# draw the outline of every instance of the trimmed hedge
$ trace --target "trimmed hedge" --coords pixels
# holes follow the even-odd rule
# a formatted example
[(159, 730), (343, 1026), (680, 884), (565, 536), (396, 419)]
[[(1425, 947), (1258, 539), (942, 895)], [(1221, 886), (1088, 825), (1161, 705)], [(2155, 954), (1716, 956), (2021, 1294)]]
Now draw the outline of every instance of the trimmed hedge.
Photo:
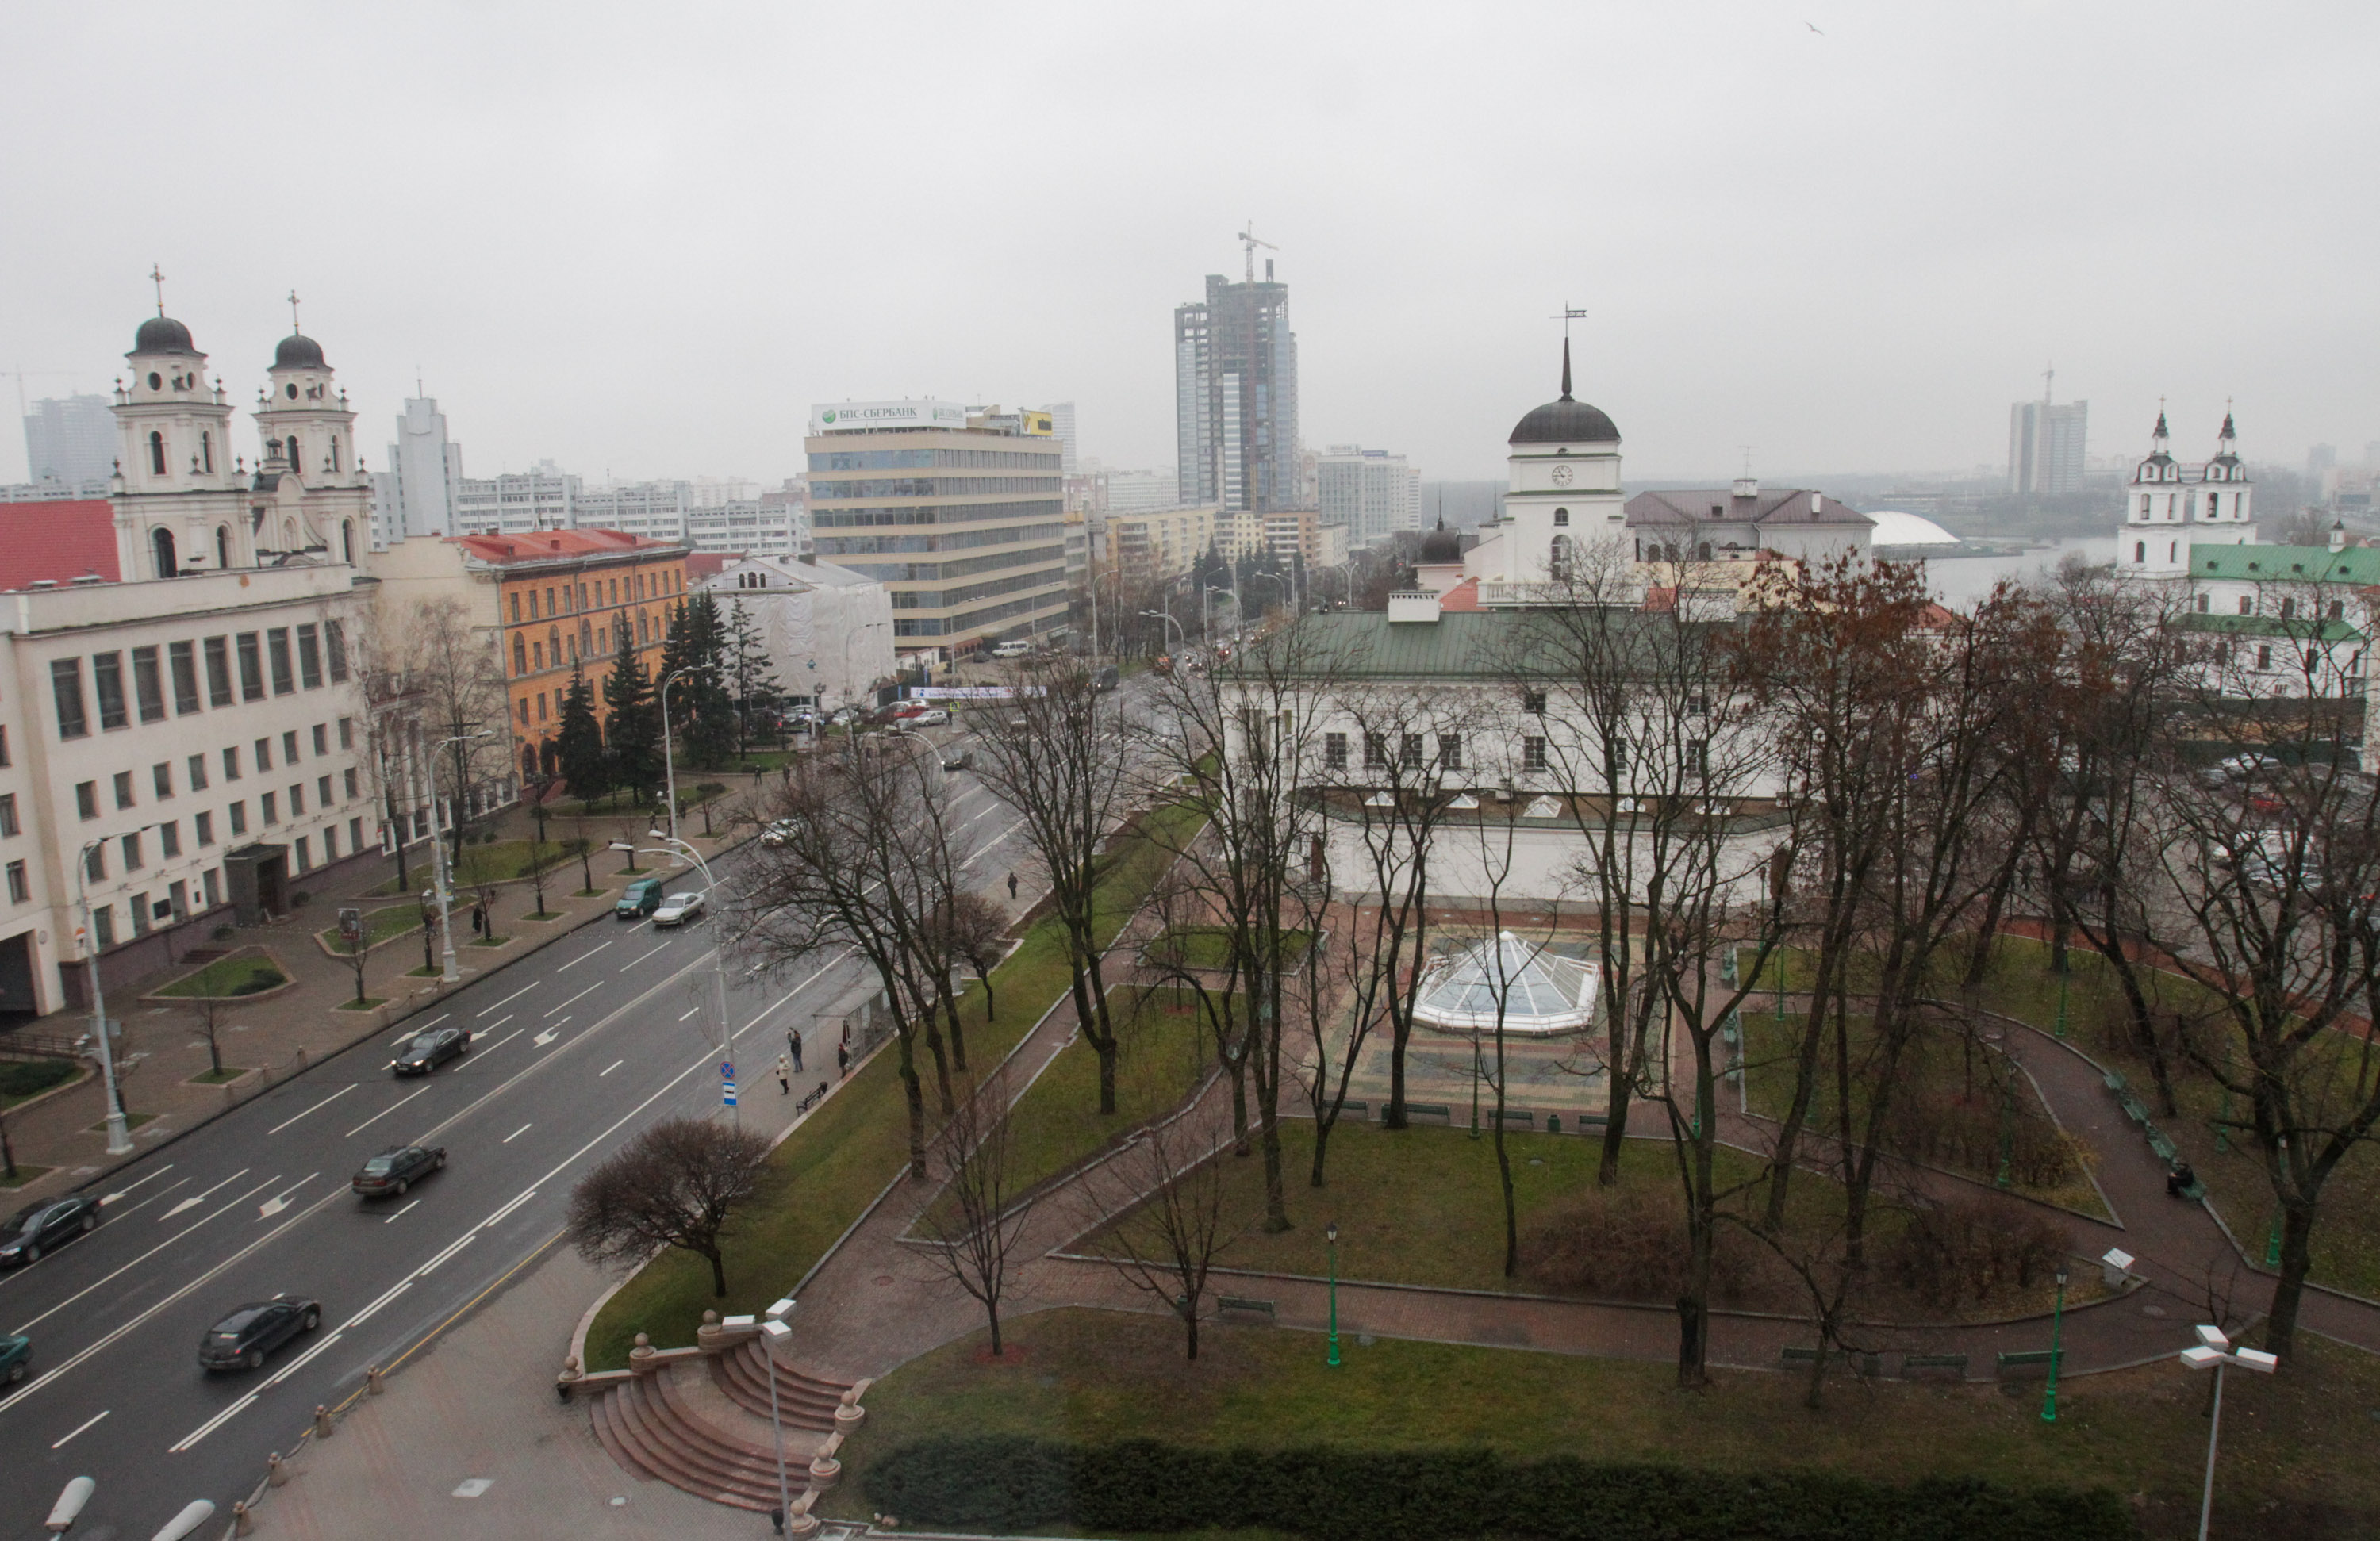
[(1368, 1541), (1425, 1527), (1434, 1534), (1582, 1541), (2135, 1541), (2140, 1533), (2130, 1510), (2109, 1490), (2014, 1489), (1978, 1480), (1926, 1479), (1904, 1487), (1819, 1473), (1738, 1474), (1646, 1464), (1595, 1464), (1568, 1456), (1514, 1464), (1488, 1450), (1219, 1450), (1135, 1441), (1089, 1447), (1006, 1435), (931, 1438), (897, 1449), (868, 1469), (863, 1485), (873, 1508), (913, 1526), (1013, 1533), (1060, 1525), (1103, 1535), (1262, 1527), (1326, 1541)]

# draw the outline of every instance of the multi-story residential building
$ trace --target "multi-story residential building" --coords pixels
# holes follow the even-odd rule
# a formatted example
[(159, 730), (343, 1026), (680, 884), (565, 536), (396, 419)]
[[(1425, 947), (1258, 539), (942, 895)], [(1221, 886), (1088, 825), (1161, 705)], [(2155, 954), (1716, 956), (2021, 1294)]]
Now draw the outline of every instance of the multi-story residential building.
[(464, 479), (462, 446), (448, 439), (446, 419), (432, 397), (408, 397), (396, 421), (397, 438), (388, 445), (382, 471), (374, 474), (374, 547), (413, 538), (439, 538), (457, 532), (461, 486)]
[(1326, 522), (1319, 510), (1308, 509), (1263, 514), (1220, 513), (1215, 516), (1213, 539), (1221, 554), (1235, 560), (1264, 552), (1310, 571), (1340, 566), (1349, 559), (1350, 544), (1347, 526)]
[(2008, 491), (2016, 495), (2058, 496), (2082, 491), (2086, 464), (2087, 401), (2053, 406), (2047, 399), (2011, 405)]
[(98, 394), (79, 394), (61, 398), (46, 398), (33, 402), (23, 419), (30, 484), (56, 484), (68, 488), (106, 482), (119, 451), (117, 431), (108, 398)]
[(1317, 504), (1326, 522), (1346, 527), (1351, 546), (1366, 547), (1398, 532), (1422, 529), (1421, 474), (1402, 456), (1354, 445), (1334, 445), (1316, 458)]
[(471, 627), (483, 631), (505, 679), (513, 758), (525, 781), (555, 774), (562, 699), (581, 665), (597, 689), (596, 715), (608, 719), (600, 686), (623, 646), (634, 649), (655, 685), (671, 612), (687, 592), (686, 546), (603, 529), (570, 529), (518, 536), (471, 535), (407, 543), (382, 554), (375, 564), (383, 625), (401, 633), (405, 617), (446, 598), (457, 601)]
[(694, 504), (694, 485), (685, 480), (659, 480), (582, 487), (574, 500), (573, 521), (575, 528), (614, 530), (651, 540), (676, 541), (686, 538), (686, 515)]
[(803, 510), (798, 504), (756, 498), (709, 505), (696, 504), (688, 509), (681, 539), (695, 552), (717, 555), (749, 554), (794, 558), (803, 552)]
[(1219, 511), (1211, 506), (1110, 515), (1105, 525), (1108, 558), (1122, 575), (1135, 581), (1168, 579), (1184, 576), (1215, 541)]
[(985, 426), (989, 415), (970, 417), (944, 402), (914, 401), (822, 405), (814, 408), (808, 451), (810, 518), (817, 556), (888, 585), (903, 654), (949, 661), (1002, 637), (1040, 635), (1065, 626), (1069, 606), (1061, 455), (1053, 439), (1012, 428)]
[(1299, 506), (1296, 341), (1289, 322), (1287, 285), (1274, 282), (1268, 259), (1265, 281), (1232, 284), (1218, 273), (1207, 276), (1205, 299), (1175, 308), (1175, 384), (1177, 402), (1177, 504), (1184, 505), (1217, 504), (1228, 512), (1269, 512)]
[(1049, 416), (1051, 434), (1061, 444), (1062, 474), (1069, 479), (1078, 475), (1079, 457), (1075, 403), (1070, 401), (1050, 404), (1038, 409)]
[(581, 483), (579, 477), (560, 471), (552, 460), (544, 460), (527, 472), (504, 474), (489, 479), (461, 479), (454, 494), (455, 524), (457, 532), (515, 534), (574, 528)]
[(1171, 468), (1153, 470), (1108, 471), (1104, 473), (1103, 508), (1110, 514), (1145, 512), (1184, 505), (1175, 471)]
[(698, 588), (711, 592), (723, 612), (742, 611), (753, 624), (771, 664), (778, 686), (791, 707), (806, 710), (872, 705), (877, 686), (892, 677), (896, 668), (892, 609), (883, 584), (835, 564), (755, 554), (742, 557), (694, 556), (687, 564)]

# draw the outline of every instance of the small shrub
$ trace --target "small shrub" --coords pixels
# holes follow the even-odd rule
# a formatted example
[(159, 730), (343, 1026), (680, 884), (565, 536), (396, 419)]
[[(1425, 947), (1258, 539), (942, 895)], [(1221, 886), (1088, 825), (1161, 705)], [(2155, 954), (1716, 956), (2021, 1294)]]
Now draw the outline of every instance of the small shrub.
[[(1521, 1269), (1533, 1281), (1553, 1292), (1670, 1303), (1686, 1281), (1689, 1234), (1674, 1190), (1596, 1190), (1549, 1208), (1537, 1218), (1521, 1238)], [(1757, 1243), (1727, 1226), (1715, 1234), (1711, 1286), (1717, 1299), (1742, 1300), (1758, 1278)]]
[(30, 1097), (70, 1079), (78, 1071), (73, 1062), (59, 1060), (0, 1062), (0, 1097), (16, 1098)]
[(305, 907), (311, 902), (312, 896), (310, 891), (299, 890), (292, 892), (290, 902), (293, 910)]
[(237, 928), (228, 923), (215, 927), (212, 933), (212, 939), (219, 941), (231, 940), (237, 933)]
[(1887, 1251), (1885, 1268), (1900, 1286), (1928, 1306), (1948, 1311), (1967, 1303), (1982, 1304), (2031, 1288), (2053, 1273), (2067, 1246), (2062, 1228), (2013, 1201), (1981, 1195), (1916, 1212)]

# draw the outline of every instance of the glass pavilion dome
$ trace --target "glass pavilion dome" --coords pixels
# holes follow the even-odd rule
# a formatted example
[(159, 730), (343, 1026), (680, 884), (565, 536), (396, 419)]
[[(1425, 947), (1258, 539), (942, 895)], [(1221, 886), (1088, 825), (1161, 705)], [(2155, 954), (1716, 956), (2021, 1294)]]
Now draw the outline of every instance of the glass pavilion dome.
[(1462, 1033), (1491, 1032), (1496, 1028), (1499, 997), (1503, 998), (1503, 1031), (1513, 1035), (1548, 1036), (1583, 1031), (1594, 1025), (1599, 977), (1592, 964), (1559, 954), (1504, 930), (1492, 942), (1484, 939), (1431, 965), (1414, 1011), (1416, 1022), (1442, 1030)]

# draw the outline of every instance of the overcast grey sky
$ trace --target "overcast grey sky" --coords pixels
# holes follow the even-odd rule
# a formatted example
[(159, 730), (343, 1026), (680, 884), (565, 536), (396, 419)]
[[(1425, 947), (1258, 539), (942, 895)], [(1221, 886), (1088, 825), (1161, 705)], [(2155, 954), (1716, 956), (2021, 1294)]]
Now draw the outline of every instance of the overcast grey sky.
[[(73, 372), (26, 380), (30, 395), (106, 387), (151, 301), (150, 264), (236, 399), (252, 399), (295, 289), (352, 399), (372, 466), (418, 367), (477, 475), (551, 457), (587, 476), (791, 475), (811, 401), (905, 394), (1078, 406), (1084, 450), (1119, 467), (1172, 463), (1171, 309), (1241, 262), (1234, 234), (1251, 216), (1293, 288), (1305, 438), (1405, 451), (1431, 476), (1497, 476), (1512, 421), (1555, 391), (1561, 305), (1579, 305), (1577, 388), (1618, 420), (1632, 477), (1730, 471), (1747, 443), (1763, 471), (1960, 468), (2004, 458), (2007, 410), (2056, 361), (2058, 399), (2090, 398), (2094, 454), (2129, 451), (2169, 395), (2180, 450), (2205, 454), (2228, 395), (2251, 457), (2297, 462), (2310, 441), (2380, 440), (2374, 107), (2380, 9), (2368, 4), (1786, 3), (1317, 6), (1259, 5), (12, 6), (0, 18), (7, 240), (0, 245), (0, 369)], [(0, 479), (22, 475), (22, 436), (0, 433)]]

